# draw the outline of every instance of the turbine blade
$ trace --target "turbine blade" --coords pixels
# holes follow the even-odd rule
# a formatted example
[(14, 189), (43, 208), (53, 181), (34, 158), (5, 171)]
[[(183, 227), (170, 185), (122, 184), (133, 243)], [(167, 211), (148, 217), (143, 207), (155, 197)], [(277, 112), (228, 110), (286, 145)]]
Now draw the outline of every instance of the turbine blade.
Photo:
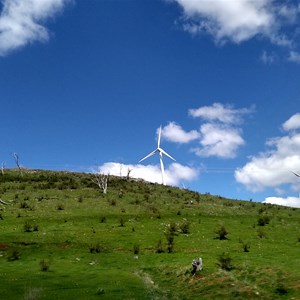
[(159, 151), (168, 157), (175, 161), (176, 161), (174, 158), (161, 148), (158, 148), (158, 152)]
[(157, 149), (153, 151), (140, 160), (139, 162), (141, 162), (146, 159), (153, 155), (157, 152)]
[(160, 125), (158, 136), (158, 149), (160, 146), (161, 137), (161, 133), (162, 129)]
[(295, 172), (291, 171), (295, 176), (300, 177), (300, 174), (299, 174)]

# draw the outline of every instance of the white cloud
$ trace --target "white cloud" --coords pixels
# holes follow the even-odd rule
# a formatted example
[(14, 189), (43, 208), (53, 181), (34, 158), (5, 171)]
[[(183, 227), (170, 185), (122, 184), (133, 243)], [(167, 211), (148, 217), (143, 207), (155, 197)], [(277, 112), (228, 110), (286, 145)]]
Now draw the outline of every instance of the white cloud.
[(299, 128), (299, 114), (296, 114), (283, 124), (285, 130), (293, 130), (287, 134), (287, 135), (270, 139), (265, 143), (270, 149), (257, 155), (252, 157), (250, 161), (243, 167), (236, 170), (235, 175), (236, 180), (246, 186), (249, 190), (256, 191), (260, 191), (268, 187), (278, 187), (284, 184), (291, 184), (295, 187), (299, 182), (297, 178), (290, 171), (300, 172), (300, 133), (295, 132), (293, 129)]
[(186, 29), (192, 32), (207, 32), (213, 35), (218, 42), (227, 39), (237, 43), (247, 40), (258, 34), (269, 35), (276, 23), (275, 16), (271, 9), (272, 0), (258, 0), (260, 1), (246, 0), (233, 1), (223, 0), (214, 1), (208, 0), (197, 1), (183, 0), (173, 0), (176, 2), (183, 8), (187, 26)]
[(283, 129), (287, 131), (292, 130), (299, 129), (300, 127), (300, 113), (296, 113), (298, 114), (295, 114), (285, 122), (284, 122), (282, 126), (283, 126)]
[(278, 205), (287, 206), (291, 207), (300, 208), (300, 199), (296, 197), (289, 197), (285, 198), (277, 197), (267, 197), (263, 203), (274, 204)]
[[(260, 0), (237, 0), (233, 1), (227, 0), (203, 0), (199, 1), (183, 0), (171, 0), (179, 5), (183, 10), (183, 16), (181, 19), (183, 29), (193, 34), (210, 34), (218, 44), (228, 41), (238, 44), (258, 36), (268, 39), (272, 44), (292, 49), (295, 47), (294, 36), (297, 36), (297, 24), (300, 11), (299, 4), (288, 1)], [(290, 60), (296, 59), (298, 61), (297, 56), (291, 55)]]
[[(108, 162), (100, 166), (98, 170), (100, 173), (113, 175), (118, 176), (126, 176), (129, 169), (133, 171), (130, 172), (130, 177), (139, 179), (143, 179), (150, 182), (157, 183), (161, 183), (162, 181), (160, 166), (158, 165), (144, 165), (140, 164), (134, 165), (128, 165), (117, 163), (112, 162)], [(180, 185), (184, 181), (191, 181), (196, 179), (198, 175), (198, 170), (194, 168), (182, 165), (178, 163), (172, 163), (165, 169), (165, 173), (166, 181), (168, 185)]]
[(262, 61), (266, 64), (273, 64), (276, 60), (277, 58), (275, 54), (273, 53), (268, 53), (265, 51), (263, 51), (260, 57), (261, 61)]
[(240, 123), (242, 119), (242, 115), (247, 114), (253, 112), (254, 108), (250, 108), (234, 109), (232, 106), (228, 105), (224, 105), (220, 103), (213, 103), (213, 105), (211, 106), (206, 106), (200, 107), (196, 109), (191, 109), (189, 110), (189, 114), (194, 117), (199, 117), (209, 121), (217, 121), (228, 124), (236, 124)]
[(170, 122), (168, 125), (162, 128), (162, 137), (169, 141), (173, 142), (182, 143), (188, 143), (198, 138), (199, 138), (199, 134), (196, 130), (192, 130), (189, 132), (184, 131), (181, 126), (177, 124), (174, 122)]
[(40, 41), (42, 42), (48, 40), (49, 34), (46, 28), (41, 23), (48, 18), (53, 16), (62, 10), (65, 4), (72, 0), (3, 0), (2, 2), (3, 8), (0, 17), (0, 55), (6, 55), (13, 50), (24, 46), (35, 41)]
[(189, 115), (208, 121), (201, 125), (199, 143), (202, 147), (197, 147), (192, 149), (195, 154), (204, 157), (215, 156), (223, 158), (235, 158), (239, 147), (246, 143), (242, 137), (242, 130), (240, 129), (240, 125), (243, 121), (243, 116), (252, 113), (255, 107), (236, 109), (232, 106), (219, 103), (214, 103), (210, 106), (205, 106), (189, 110)]
[(241, 135), (241, 130), (220, 124), (215, 124), (205, 123), (200, 128), (201, 136), (200, 143), (202, 148), (194, 148), (193, 150), (197, 155), (205, 157), (213, 156), (217, 156), (223, 158), (235, 158), (236, 154), (238, 148), (245, 143)]
[(289, 61), (297, 63), (300, 63), (300, 53), (295, 51), (290, 51), (290, 53), (288, 59)]

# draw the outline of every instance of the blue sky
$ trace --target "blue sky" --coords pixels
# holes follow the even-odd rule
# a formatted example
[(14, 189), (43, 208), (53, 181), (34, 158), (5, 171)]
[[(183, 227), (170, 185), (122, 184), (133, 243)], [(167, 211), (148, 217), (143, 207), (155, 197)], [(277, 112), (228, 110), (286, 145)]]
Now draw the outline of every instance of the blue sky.
[(299, 106), (300, 84), (300, 45), (299, 32), (300, 1), (198, 0), (2, 0), (0, 6), (0, 64), (1, 136), (0, 161), (2, 166), (15, 167), (12, 153), (18, 153), (22, 166), (29, 168), (84, 171), (99, 170), (104, 173), (124, 175), (131, 169), (131, 176), (161, 182), (158, 155), (139, 163), (140, 159), (156, 148), (158, 127), (162, 126), (162, 148), (175, 158), (176, 163), (165, 157), (166, 179), (168, 184), (232, 198), (299, 206), (300, 179), (289, 171), (300, 172), (300, 110)]

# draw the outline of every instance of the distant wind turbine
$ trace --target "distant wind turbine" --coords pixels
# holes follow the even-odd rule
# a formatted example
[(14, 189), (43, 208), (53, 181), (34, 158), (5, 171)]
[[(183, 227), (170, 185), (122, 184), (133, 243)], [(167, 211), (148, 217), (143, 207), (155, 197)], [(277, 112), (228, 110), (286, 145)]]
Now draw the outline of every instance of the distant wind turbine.
[(175, 161), (176, 161), (175, 159), (160, 147), (161, 136), (161, 132), (162, 130), (161, 125), (159, 129), (158, 140), (158, 144), (156, 149), (140, 160), (139, 162), (141, 162), (144, 160), (157, 153), (159, 153), (160, 161), (161, 170), (162, 180), (162, 184), (165, 185), (166, 185), (165, 178), (164, 166), (163, 161), (163, 155), (165, 155)]
[[(300, 174), (299, 174), (295, 172), (291, 171), (293, 174), (299, 178), (300, 178)], [(300, 197), (300, 191), (299, 193), (299, 199)]]

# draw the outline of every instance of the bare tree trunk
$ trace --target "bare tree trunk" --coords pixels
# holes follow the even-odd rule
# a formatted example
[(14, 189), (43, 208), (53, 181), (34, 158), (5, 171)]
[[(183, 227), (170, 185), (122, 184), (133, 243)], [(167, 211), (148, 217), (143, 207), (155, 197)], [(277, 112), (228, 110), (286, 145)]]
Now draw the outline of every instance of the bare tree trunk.
[(3, 162), (2, 163), (1, 171), (2, 175), (4, 175), (4, 171), (5, 165), (7, 163)]
[(20, 175), (23, 176), (22, 170), (21, 166), (19, 162), (19, 157), (17, 153), (13, 153), (12, 156), (13, 154), (14, 159), (18, 169), (19, 169)]
[(133, 169), (129, 169), (128, 167), (126, 179), (128, 181), (130, 178), (130, 174), (132, 170)]
[(101, 190), (103, 194), (105, 194), (107, 193), (107, 189), (108, 183), (109, 174), (105, 175), (106, 174), (94, 173), (95, 177), (93, 181), (100, 189)]

